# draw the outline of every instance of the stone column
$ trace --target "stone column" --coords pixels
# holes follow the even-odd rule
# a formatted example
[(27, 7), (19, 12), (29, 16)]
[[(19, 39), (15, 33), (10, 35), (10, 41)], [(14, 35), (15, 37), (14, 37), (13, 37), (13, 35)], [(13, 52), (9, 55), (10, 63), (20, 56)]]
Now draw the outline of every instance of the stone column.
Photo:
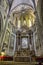
[(35, 31), (33, 34), (33, 39), (34, 43), (32, 44), (34, 44), (34, 48), (35, 54), (37, 54), (36, 47), (36, 45), (35, 40), (36, 42), (35, 37)]

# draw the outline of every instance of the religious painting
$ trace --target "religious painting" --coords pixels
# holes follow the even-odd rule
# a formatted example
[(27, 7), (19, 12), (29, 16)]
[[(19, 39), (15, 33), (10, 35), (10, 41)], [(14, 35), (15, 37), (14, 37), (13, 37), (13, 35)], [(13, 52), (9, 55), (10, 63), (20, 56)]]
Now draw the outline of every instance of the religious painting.
[(28, 48), (28, 37), (22, 37), (22, 43), (21, 46), (22, 44), (22, 48)]

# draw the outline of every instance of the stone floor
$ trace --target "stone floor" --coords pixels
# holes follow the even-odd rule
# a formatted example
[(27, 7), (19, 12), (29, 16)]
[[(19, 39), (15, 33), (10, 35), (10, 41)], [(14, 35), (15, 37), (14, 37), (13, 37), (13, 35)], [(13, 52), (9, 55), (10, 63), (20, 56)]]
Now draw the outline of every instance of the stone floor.
[(39, 63), (33, 62), (20, 62), (8, 61), (0, 61), (0, 65), (35, 65)]

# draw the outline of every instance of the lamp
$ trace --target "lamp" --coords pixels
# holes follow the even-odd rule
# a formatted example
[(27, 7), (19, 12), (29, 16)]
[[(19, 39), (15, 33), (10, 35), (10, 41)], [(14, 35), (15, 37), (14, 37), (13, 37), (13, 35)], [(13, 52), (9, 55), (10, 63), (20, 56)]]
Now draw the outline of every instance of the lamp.
[(1, 52), (1, 56), (5, 56), (7, 54), (5, 52)]

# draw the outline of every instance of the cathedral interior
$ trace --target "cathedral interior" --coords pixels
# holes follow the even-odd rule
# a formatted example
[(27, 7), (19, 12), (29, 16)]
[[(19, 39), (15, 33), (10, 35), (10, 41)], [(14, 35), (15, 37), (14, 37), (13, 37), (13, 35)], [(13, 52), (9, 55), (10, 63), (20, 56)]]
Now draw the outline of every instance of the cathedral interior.
[[(0, 0), (0, 61), (6, 61), (7, 59), (7, 61), (11, 60), (15, 62), (37, 62), (37, 58), (40, 58), (42, 61), (43, 63), (43, 0)], [(7, 57), (5, 59), (2, 57)]]

